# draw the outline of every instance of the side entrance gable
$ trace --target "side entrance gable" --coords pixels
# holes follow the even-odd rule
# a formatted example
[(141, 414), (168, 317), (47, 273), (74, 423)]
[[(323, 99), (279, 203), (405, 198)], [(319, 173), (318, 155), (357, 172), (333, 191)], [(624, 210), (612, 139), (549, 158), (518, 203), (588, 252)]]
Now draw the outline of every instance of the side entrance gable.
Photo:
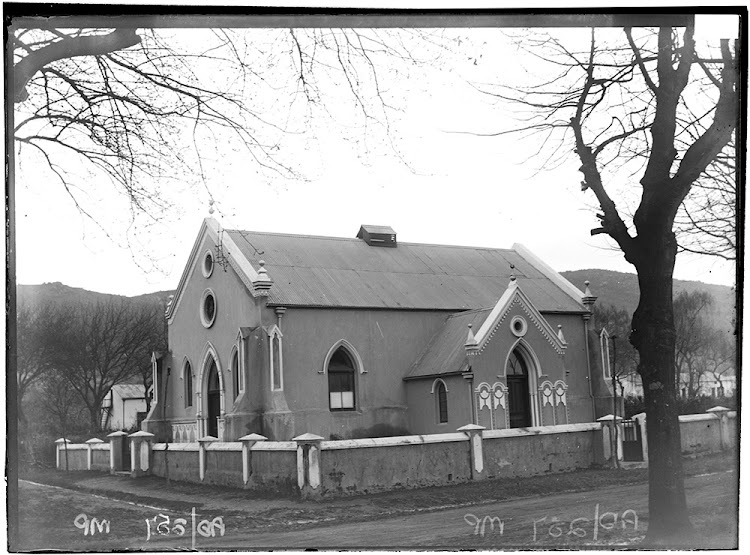
[[(467, 354), (481, 353), (502, 323), (507, 319), (513, 307), (517, 306), (524, 312), (553, 348), (560, 355), (564, 354), (567, 344), (561, 329), (555, 330), (535, 307), (519, 286), (517, 281), (513, 279), (506, 290), (480, 328), (475, 335), (470, 329), (466, 344)], [(525, 333), (525, 322), (520, 319), (512, 319), (511, 328), (514, 334), (520, 337)]]

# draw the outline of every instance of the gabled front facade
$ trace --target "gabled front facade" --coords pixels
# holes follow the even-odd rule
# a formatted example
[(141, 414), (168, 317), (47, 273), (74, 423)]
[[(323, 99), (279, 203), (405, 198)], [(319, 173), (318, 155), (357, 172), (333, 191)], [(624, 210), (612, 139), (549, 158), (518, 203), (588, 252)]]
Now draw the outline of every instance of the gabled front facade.
[(598, 362), (598, 339), (590, 330), (592, 296), (582, 293), (519, 244), (510, 249), (485, 249), (396, 242), (396, 233), (384, 226), (363, 226), (355, 239), (302, 236), (222, 230), (214, 219), (205, 219), (178, 288), (166, 314), (169, 326), (169, 352), (154, 357), (155, 402), (143, 428), (176, 442), (193, 441), (207, 434), (229, 442), (252, 432), (282, 441), (307, 432), (334, 439), (451, 431), (472, 421), (490, 429), (586, 422), (610, 412), (611, 397)]

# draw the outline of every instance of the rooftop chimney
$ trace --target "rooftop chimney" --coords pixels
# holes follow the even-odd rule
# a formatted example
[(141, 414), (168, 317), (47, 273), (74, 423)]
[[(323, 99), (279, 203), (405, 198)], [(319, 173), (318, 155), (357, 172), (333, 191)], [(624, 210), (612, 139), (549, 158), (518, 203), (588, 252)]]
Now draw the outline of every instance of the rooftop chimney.
[(390, 226), (362, 225), (359, 230), (357, 237), (363, 240), (370, 246), (387, 247), (395, 248), (397, 246), (396, 237), (396, 233)]

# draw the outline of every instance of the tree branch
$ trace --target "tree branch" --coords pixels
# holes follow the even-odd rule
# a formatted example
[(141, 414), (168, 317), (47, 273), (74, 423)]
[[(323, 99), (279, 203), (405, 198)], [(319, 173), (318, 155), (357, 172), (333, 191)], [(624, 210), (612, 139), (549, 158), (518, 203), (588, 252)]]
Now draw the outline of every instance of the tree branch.
[(136, 34), (135, 29), (116, 29), (108, 35), (95, 35), (66, 38), (33, 51), (16, 63), (13, 70), (14, 78), (14, 99), (16, 103), (25, 101), (28, 97), (26, 86), (36, 72), (53, 62), (64, 59), (79, 56), (96, 56), (106, 54), (134, 46), (140, 43), (140, 37)]

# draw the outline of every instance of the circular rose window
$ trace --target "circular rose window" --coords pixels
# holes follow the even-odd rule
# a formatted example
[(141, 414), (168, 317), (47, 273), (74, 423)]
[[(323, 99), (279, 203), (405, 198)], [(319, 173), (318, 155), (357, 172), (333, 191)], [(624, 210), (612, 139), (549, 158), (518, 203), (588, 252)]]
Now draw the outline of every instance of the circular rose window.
[(517, 336), (521, 337), (525, 335), (527, 331), (527, 324), (524, 318), (520, 316), (515, 316), (511, 321), (510, 326), (512, 333)]
[(203, 271), (203, 275), (208, 278), (212, 273), (214, 265), (214, 261), (212, 253), (208, 250), (205, 254), (202, 267)]
[(202, 323), (206, 328), (211, 327), (214, 322), (216, 315), (216, 300), (214, 294), (210, 289), (206, 289), (203, 294), (201, 304), (200, 314)]

